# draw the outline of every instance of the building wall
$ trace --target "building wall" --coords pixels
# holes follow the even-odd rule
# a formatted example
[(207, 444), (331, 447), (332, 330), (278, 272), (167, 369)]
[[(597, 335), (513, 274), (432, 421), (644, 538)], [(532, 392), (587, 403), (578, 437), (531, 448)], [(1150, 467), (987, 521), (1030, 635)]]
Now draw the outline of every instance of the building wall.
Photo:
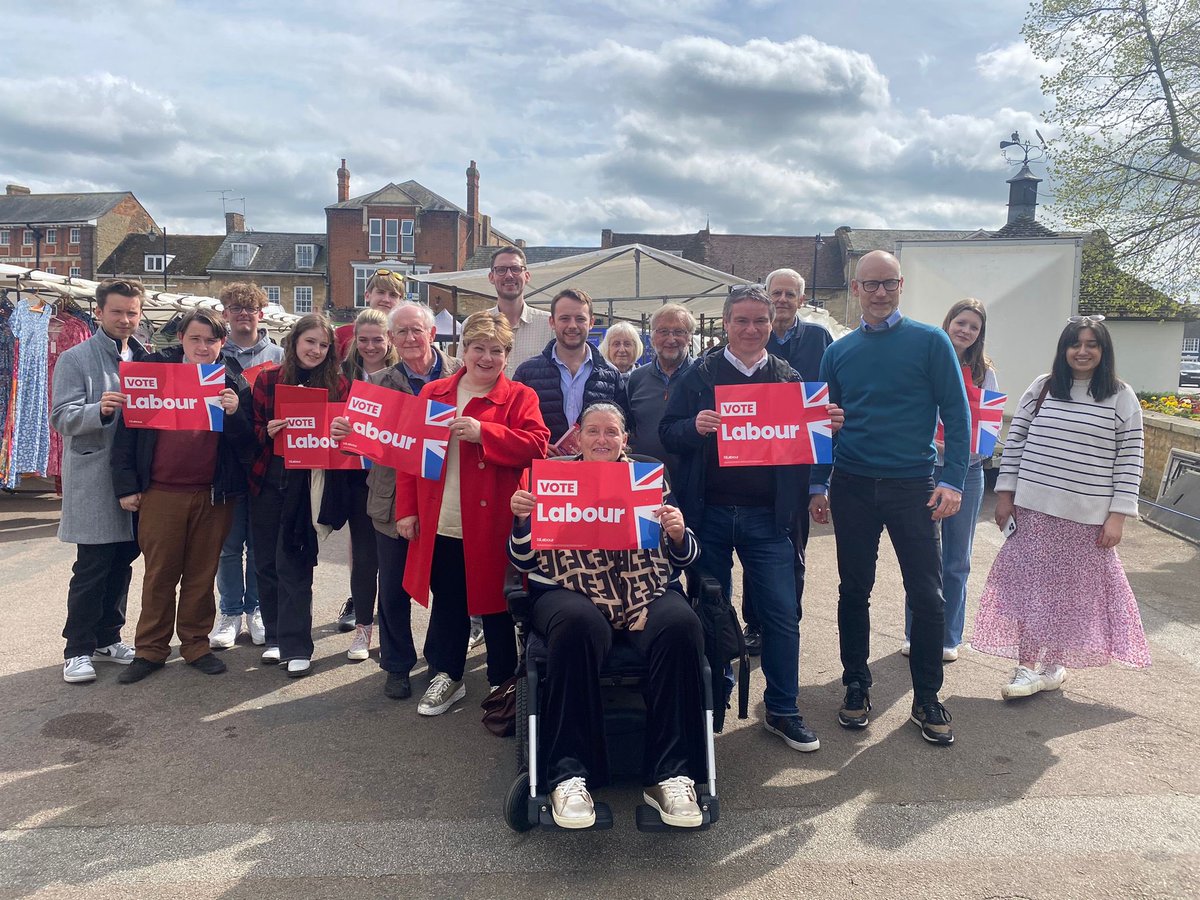
[(216, 298), (222, 289), (229, 284), (239, 282), (250, 282), (264, 288), (271, 286), (280, 287), (280, 305), (288, 312), (295, 312), (293, 302), (293, 289), (298, 286), (307, 286), (312, 288), (313, 296), (312, 312), (323, 312), (327, 296), (326, 282), (323, 273), (306, 274), (286, 273), (268, 273), (246, 272), (242, 273), (224, 272), (214, 272), (207, 287), (208, 295)]
[(1181, 345), (1184, 332), (1184, 322), (1134, 321), (1109, 319), (1105, 323), (1113, 338), (1118, 376), (1140, 392), (1173, 393), (1179, 384), (1179, 368), (1178, 349)]
[[(44, 272), (52, 266), (55, 274), (68, 276), (72, 267), (80, 268), (80, 277), (91, 279), (95, 273), (92, 252), (95, 230), (93, 226), (49, 225), (37, 226), (44, 234), (52, 227), (56, 232), (55, 244), (49, 244), (43, 239), (40, 250), (41, 267)], [(9, 230), (9, 243), (7, 247), (0, 245), (0, 262), (34, 268), (38, 259), (36, 239), (34, 244), (27, 247), (23, 246), (23, 236), (26, 229), (20, 226), (0, 226)], [(70, 243), (70, 232), (72, 227), (78, 227), (81, 233), (79, 243)]]
[(97, 264), (109, 257), (127, 235), (135, 232), (146, 233), (155, 223), (151, 216), (134, 197), (130, 196), (125, 198), (111, 210), (98, 220), (95, 230), (91, 250), (94, 255), (82, 273), (84, 278), (92, 278)]

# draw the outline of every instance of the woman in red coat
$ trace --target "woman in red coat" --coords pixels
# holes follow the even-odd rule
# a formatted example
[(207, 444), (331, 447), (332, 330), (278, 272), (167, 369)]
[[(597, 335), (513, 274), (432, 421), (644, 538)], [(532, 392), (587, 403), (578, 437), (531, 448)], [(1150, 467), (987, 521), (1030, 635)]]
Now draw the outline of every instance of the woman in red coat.
[(424, 650), (432, 681), (418, 705), (420, 715), (439, 715), (466, 695), (463, 680), (471, 615), (482, 615), (487, 648), (487, 677), (494, 687), (513, 675), (517, 661), (515, 638), (503, 591), (511, 517), (508, 505), (526, 466), (547, 453), (549, 431), (542, 419), (537, 394), (529, 387), (511, 381), (503, 374), (514, 337), (505, 317), (483, 312), (468, 317), (462, 331), (464, 367), (451, 377), (426, 384), (418, 397), (456, 406), (458, 416), (450, 424), (450, 435), (441, 482), (397, 473), (396, 494), (397, 531), (410, 542), (403, 586), (417, 602), (428, 605), (431, 591), (433, 602)]

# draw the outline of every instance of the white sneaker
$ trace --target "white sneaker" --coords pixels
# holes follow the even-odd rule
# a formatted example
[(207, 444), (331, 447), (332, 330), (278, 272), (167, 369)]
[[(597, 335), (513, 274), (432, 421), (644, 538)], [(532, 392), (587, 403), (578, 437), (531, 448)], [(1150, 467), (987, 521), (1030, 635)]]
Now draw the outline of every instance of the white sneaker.
[(119, 641), (107, 646), (96, 649), (92, 655), (92, 661), (107, 661), (125, 665), (131, 664), (135, 656), (135, 649)]
[(909, 657), (911, 653), (911, 641), (905, 640), (902, 644), (900, 651), (902, 656)]
[(370, 655), (370, 647), (373, 631), (373, 625), (357, 625), (352, 643), (347, 653), (348, 660), (357, 661), (367, 660)]
[(483, 627), (481, 622), (477, 623), (472, 620), (468, 643), (468, 651), (472, 650), (484, 644), (485, 638)]
[(286, 673), (288, 677), (296, 678), (307, 676), (311, 671), (311, 660), (302, 658), (295, 658), (288, 661), (286, 665)]
[(456, 702), (464, 698), (466, 693), (464, 682), (452, 680), (448, 674), (439, 672), (434, 675), (425, 693), (419, 701), (417, 710), (420, 715), (427, 716), (436, 716), (445, 712)]
[(656, 787), (644, 789), (643, 798), (645, 802), (659, 812), (661, 818), (664, 823), (675, 827), (694, 828), (703, 825), (703, 816), (698, 804), (693, 780), (685, 776), (677, 776), (661, 781)]
[(944, 647), (942, 654), (942, 662), (950, 662), (957, 661), (959, 657), (959, 647)]
[(94, 681), (97, 676), (90, 656), (77, 656), (65, 660), (63, 668), (63, 680), (68, 683), (84, 683)]
[(595, 824), (596, 816), (593, 802), (587, 789), (585, 779), (581, 777), (574, 777), (566, 780), (555, 787), (550, 796), (552, 816), (555, 823), (560, 827), (570, 829), (589, 828)]
[(241, 615), (229, 615), (219, 614), (217, 618), (213, 629), (209, 636), (210, 649), (229, 649), (235, 646), (237, 637), (240, 631)]
[(252, 644), (260, 646), (265, 644), (265, 628), (261, 614), (261, 610), (256, 608), (254, 612), (246, 615), (246, 623)]
[(1045, 691), (1060, 689), (1066, 678), (1066, 671), (1064, 667), (1060, 666), (1052, 666), (1047, 670), (1042, 672), (1041, 676), (1043, 684), (1042, 690)]
[[(1018, 665), (1014, 670), (1012, 678), (1009, 684), (1003, 686), (1001, 690), (1002, 696), (1006, 699), (1012, 699), (1030, 696), (1043, 690), (1047, 689), (1047, 683), (1042, 674), (1022, 665)], [(1061, 683), (1061, 679), (1055, 686)]]
[(269, 665), (274, 665), (280, 663), (280, 650), (278, 646), (268, 646), (263, 652), (261, 656), (261, 663)]

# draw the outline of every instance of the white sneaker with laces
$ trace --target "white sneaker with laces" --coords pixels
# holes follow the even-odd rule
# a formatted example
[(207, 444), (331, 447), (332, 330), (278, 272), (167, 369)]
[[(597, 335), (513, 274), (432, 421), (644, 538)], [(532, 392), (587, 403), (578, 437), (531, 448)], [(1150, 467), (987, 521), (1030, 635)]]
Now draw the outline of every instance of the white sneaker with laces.
[(1056, 690), (1060, 689), (1066, 678), (1066, 671), (1064, 667), (1056, 665), (1040, 673), (1043, 685), (1042, 691)]
[(241, 615), (229, 615), (219, 614), (217, 618), (213, 629), (209, 636), (210, 649), (229, 649), (235, 646), (237, 637), (240, 631)]
[(97, 648), (92, 655), (92, 661), (108, 661), (123, 665), (131, 664), (135, 656), (135, 650), (121, 641), (118, 641), (105, 647)]
[(703, 816), (697, 802), (694, 781), (686, 776), (677, 776), (662, 781), (655, 787), (644, 790), (643, 797), (646, 803), (658, 811), (662, 821), (666, 824), (678, 827), (698, 827), (703, 824)]
[(461, 681), (453, 681), (448, 674), (439, 672), (434, 675), (425, 693), (419, 701), (417, 711), (422, 716), (436, 716), (445, 712), (456, 702), (464, 698), (466, 693), (465, 684)]
[(97, 676), (90, 656), (77, 656), (65, 660), (63, 668), (63, 680), (68, 683), (84, 683), (94, 681)]
[(1040, 673), (1023, 665), (1018, 665), (1014, 670), (1011, 681), (1002, 687), (1001, 692), (1005, 700), (1030, 696), (1043, 690), (1046, 686)]
[(579, 829), (592, 827), (595, 823), (596, 817), (593, 801), (586, 787), (585, 779), (581, 777), (573, 777), (558, 784), (550, 794), (552, 818), (559, 827), (570, 829)]
[(370, 655), (370, 648), (373, 631), (373, 625), (357, 625), (352, 643), (347, 652), (348, 659), (355, 661), (367, 660)]
[(246, 615), (246, 620), (247, 630), (250, 636), (252, 644), (260, 646), (265, 644), (265, 628), (261, 614), (261, 610), (256, 608), (254, 612)]

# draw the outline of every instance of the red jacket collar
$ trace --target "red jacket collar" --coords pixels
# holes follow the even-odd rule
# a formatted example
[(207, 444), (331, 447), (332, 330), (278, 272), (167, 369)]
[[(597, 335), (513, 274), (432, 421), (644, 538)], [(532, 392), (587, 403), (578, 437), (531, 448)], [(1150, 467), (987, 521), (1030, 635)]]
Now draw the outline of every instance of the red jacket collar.
[[(439, 379), (434, 385), (431, 395), (433, 399), (437, 399), (450, 405), (457, 405), (457, 392), (459, 384), (466, 372), (465, 366), (448, 378)], [(514, 385), (502, 371), (492, 389), (485, 395), (485, 399), (498, 406), (503, 406), (508, 400)]]

